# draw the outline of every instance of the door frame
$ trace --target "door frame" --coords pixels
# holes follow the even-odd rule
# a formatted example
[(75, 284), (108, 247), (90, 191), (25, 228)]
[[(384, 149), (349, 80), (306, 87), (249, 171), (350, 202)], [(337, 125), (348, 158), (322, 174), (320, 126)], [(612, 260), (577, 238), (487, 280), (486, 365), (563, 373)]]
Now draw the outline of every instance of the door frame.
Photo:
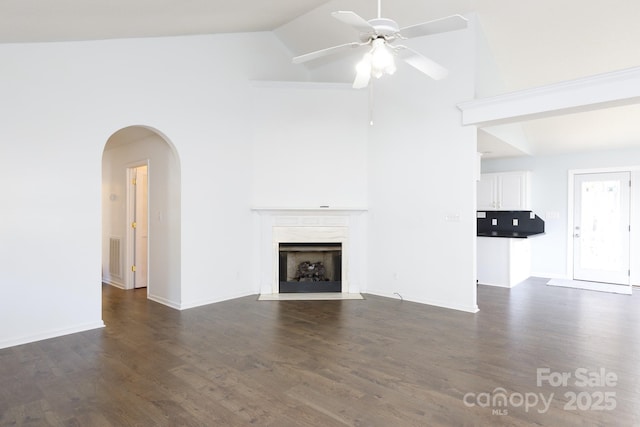
[(630, 285), (635, 286), (640, 286), (640, 221), (636, 220), (640, 217), (640, 165), (636, 166), (616, 167), (599, 168), (575, 169), (568, 170), (568, 190), (567, 197), (568, 201), (567, 210), (567, 226), (566, 233), (567, 251), (566, 266), (567, 278), (573, 280), (574, 244), (573, 231), (574, 233), (574, 183), (576, 175), (587, 174), (625, 172), (630, 172), (631, 185), (629, 205), (630, 203), (630, 224), (631, 228), (630, 237), (630, 247), (629, 251), (630, 261), (629, 265), (630, 271)]
[[(150, 184), (150, 180), (151, 168), (149, 159), (145, 160), (126, 164), (126, 225), (126, 254), (125, 258), (126, 272), (126, 289), (135, 289), (135, 272), (132, 271), (131, 266), (134, 265), (135, 255), (135, 236), (131, 224), (135, 218), (135, 190), (132, 186), (133, 173), (136, 168), (143, 166), (147, 166), (147, 224), (149, 224), (150, 214), (150, 192), (149, 188)], [(150, 263), (150, 228), (148, 225), (147, 234), (147, 284), (146, 291), (148, 296), (150, 292), (150, 271), (149, 267)]]

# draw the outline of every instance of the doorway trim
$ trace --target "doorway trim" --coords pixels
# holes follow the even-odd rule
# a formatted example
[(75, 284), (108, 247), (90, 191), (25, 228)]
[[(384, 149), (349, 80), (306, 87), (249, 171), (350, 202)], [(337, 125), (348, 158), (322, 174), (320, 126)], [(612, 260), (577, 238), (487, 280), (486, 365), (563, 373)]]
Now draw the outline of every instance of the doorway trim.
[(567, 224), (566, 235), (567, 249), (566, 266), (567, 278), (573, 279), (574, 245), (573, 233), (574, 227), (574, 183), (576, 175), (587, 174), (625, 172), (629, 172), (631, 181), (630, 204), (630, 224), (631, 228), (630, 237), (630, 285), (635, 286), (640, 286), (640, 221), (636, 220), (640, 217), (640, 165), (635, 166), (629, 166), (598, 168), (572, 169), (568, 170), (567, 215)]
[[(127, 245), (126, 249), (125, 262), (126, 277), (125, 284), (127, 290), (131, 290), (135, 289), (135, 272), (131, 269), (135, 262), (135, 234), (131, 225), (135, 218), (136, 209), (135, 208), (135, 199), (136, 195), (132, 183), (136, 167), (147, 166), (147, 175), (151, 176), (151, 168), (149, 159), (144, 160), (128, 163), (126, 166), (126, 219), (127, 223), (126, 232), (126, 239)], [(151, 286), (149, 262), (150, 256), (150, 248), (149, 244), (150, 238), (150, 227), (147, 227), (147, 257), (146, 261), (147, 281), (146, 292), (148, 297), (149, 295)], [(148, 178), (147, 183), (147, 224), (149, 224), (150, 191), (149, 190), (150, 181)]]

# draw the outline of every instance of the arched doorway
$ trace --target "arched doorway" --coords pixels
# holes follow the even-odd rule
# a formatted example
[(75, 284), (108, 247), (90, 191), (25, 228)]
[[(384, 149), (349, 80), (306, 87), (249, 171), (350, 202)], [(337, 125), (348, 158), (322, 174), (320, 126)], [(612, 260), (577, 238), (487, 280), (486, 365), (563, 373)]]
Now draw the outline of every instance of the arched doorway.
[(145, 126), (131, 126), (119, 130), (110, 136), (105, 145), (102, 160), (102, 278), (104, 283), (124, 289), (147, 287), (147, 298), (178, 309), (181, 299), (180, 275), (181, 271), (180, 238), (180, 165), (176, 150), (167, 138), (156, 130)]

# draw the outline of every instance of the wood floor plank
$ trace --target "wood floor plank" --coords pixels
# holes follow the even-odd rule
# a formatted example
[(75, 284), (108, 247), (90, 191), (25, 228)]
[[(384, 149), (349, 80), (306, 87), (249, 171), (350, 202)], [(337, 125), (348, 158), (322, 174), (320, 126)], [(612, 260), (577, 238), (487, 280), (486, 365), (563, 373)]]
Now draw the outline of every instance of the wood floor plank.
[[(145, 291), (127, 291), (103, 286), (103, 314), (106, 328), (0, 350), (0, 426), (248, 426), (488, 426), (640, 426), (640, 295), (629, 296), (545, 286), (543, 279), (532, 278), (512, 289), (478, 286), (479, 313), (473, 314), (369, 295), (363, 300), (335, 301), (258, 301), (252, 296), (178, 312), (146, 299)], [(538, 368), (574, 375), (577, 368), (596, 373), (602, 368), (617, 375), (616, 386), (577, 386), (574, 378), (565, 386), (536, 383)], [(542, 395), (553, 398), (543, 413), (540, 406), (526, 408), (516, 400), (505, 405), (481, 405), (477, 396), (493, 397), (502, 390), (509, 396)], [(571, 409), (571, 393), (592, 399), (602, 392), (613, 393), (616, 406), (614, 410)]]

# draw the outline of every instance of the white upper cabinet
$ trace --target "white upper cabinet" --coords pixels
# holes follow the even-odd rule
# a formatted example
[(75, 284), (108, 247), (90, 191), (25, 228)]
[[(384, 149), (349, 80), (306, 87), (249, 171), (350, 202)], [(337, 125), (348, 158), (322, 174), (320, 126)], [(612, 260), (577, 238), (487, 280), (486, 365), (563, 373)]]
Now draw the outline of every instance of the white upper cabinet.
[(514, 172), (488, 173), (482, 174), (477, 186), (477, 210), (530, 210), (530, 172), (526, 171), (516, 171)]
[(481, 174), (480, 179), (477, 183), (477, 210), (497, 210), (497, 174), (488, 174)]

